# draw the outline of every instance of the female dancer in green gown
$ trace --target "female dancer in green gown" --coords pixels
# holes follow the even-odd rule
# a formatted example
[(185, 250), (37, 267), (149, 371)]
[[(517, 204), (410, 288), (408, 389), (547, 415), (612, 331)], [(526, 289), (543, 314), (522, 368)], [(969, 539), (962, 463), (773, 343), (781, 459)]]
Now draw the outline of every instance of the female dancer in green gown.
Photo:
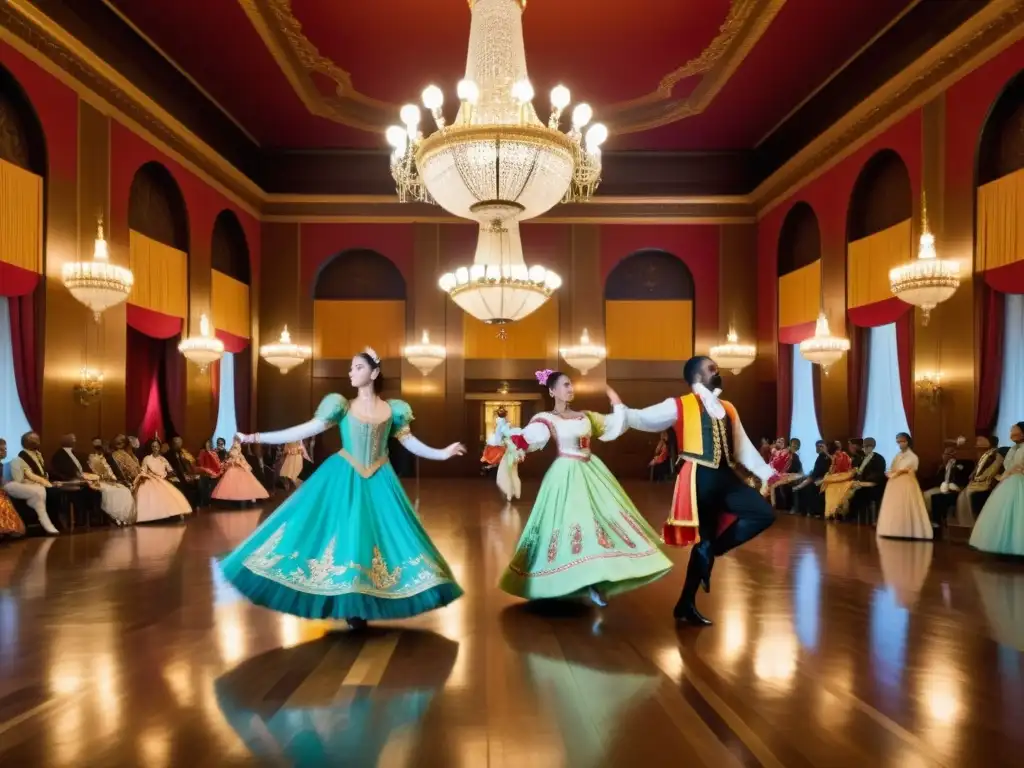
[(382, 401), (375, 392), (380, 380), (380, 358), (369, 348), (353, 358), (349, 377), (358, 394), (351, 402), (336, 393), (325, 396), (311, 421), (284, 431), (238, 436), (244, 442), (282, 444), (306, 439), (338, 424), (344, 448), (329, 459), (230, 555), (220, 563), (228, 582), (256, 604), (307, 619), (344, 618), (354, 629), (364, 626), (367, 620), (403, 619), (446, 605), (463, 595), (449, 567), (424, 530), (388, 459), (388, 437), (396, 437), (413, 455), (441, 461), (466, 452), (458, 442), (443, 449), (431, 449), (412, 436), (409, 426), (414, 417), (408, 404), (400, 400)]
[(595, 605), (606, 606), (606, 597), (645, 585), (668, 573), (673, 564), (661, 549), (660, 535), (645, 521), (609, 470), (591, 451), (590, 442), (592, 435), (603, 441), (613, 441), (625, 431), (625, 408), (613, 390), (607, 390), (614, 409), (611, 415), (574, 411), (569, 407), (574, 395), (572, 381), (564, 373), (547, 370), (536, 373), (539, 383), (547, 387), (554, 402), (553, 410), (535, 415), (524, 429), (513, 428), (500, 418), (490, 442), (521, 454), (542, 449), (551, 440), (556, 444), (558, 456), (546, 474), (514, 556), (499, 582), (503, 591), (529, 599), (561, 598), (588, 595)]

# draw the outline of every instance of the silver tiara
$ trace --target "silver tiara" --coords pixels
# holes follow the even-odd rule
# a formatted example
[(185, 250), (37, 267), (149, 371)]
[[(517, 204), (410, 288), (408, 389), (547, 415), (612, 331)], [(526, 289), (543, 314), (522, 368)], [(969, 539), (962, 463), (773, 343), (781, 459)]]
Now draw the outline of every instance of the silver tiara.
[(368, 346), (364, 349), (364, 353), (370, 357), (374, 364), (379, 366), (381, 361), (379, 356), (373, 348)]

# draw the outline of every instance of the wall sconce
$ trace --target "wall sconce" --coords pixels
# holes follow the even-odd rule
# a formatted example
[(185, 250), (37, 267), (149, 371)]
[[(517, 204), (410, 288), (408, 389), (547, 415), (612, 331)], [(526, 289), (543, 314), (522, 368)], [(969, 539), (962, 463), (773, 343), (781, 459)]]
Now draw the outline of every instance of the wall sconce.
[(939, 402), (941, 398), (942, 386), (942, 376), (941, 372), (924, 371), (917, 375), (916, 380), (916, 386), (919, 397), (928, 402), (930, 407), (935, 407)]
[(80, 372), (80, 378), (74, 389), (80, 404), (87, 407), (95, 400), (101, 396), (103, 387), (103, 374), (93, 369), (83, 367)]

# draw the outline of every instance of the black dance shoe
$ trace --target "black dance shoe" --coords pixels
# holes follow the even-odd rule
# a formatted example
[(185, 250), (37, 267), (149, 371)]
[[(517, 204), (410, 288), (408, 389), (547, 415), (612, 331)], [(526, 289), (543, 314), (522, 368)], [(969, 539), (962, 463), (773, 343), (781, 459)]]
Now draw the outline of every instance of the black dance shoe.
[(677, 623), (682, 624), (687, 624), (693, 626), (712, 626), (713, 622), (709, 619), (701, 614), (693, 602), (685, 602), (681, 600), (676, 604), (673, 615)]
[(367, 625), (367, 620), (362, 618), (354, 617), (346, 619), (346, 621), (351, 631), (356, 631), (366, 629)]

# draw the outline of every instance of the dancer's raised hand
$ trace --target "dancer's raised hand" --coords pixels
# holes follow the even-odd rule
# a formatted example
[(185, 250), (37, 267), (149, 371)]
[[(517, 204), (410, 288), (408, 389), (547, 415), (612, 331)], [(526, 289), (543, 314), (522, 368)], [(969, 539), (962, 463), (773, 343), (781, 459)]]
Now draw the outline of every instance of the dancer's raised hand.
[(248, 435), (240, 432), (236, 432), (234, 440), (240, 443), (249, 443), (253, 442), (253, 435)]
[(464, 455), (466, 454), (466, 449), (464, 445), (460, 443), (453, 443), (444, 450), (447, 458)]
[(612, 406), (622, 405), (622, 401), (616, 391), (610, 387), (606, 387), (606, 394)]

